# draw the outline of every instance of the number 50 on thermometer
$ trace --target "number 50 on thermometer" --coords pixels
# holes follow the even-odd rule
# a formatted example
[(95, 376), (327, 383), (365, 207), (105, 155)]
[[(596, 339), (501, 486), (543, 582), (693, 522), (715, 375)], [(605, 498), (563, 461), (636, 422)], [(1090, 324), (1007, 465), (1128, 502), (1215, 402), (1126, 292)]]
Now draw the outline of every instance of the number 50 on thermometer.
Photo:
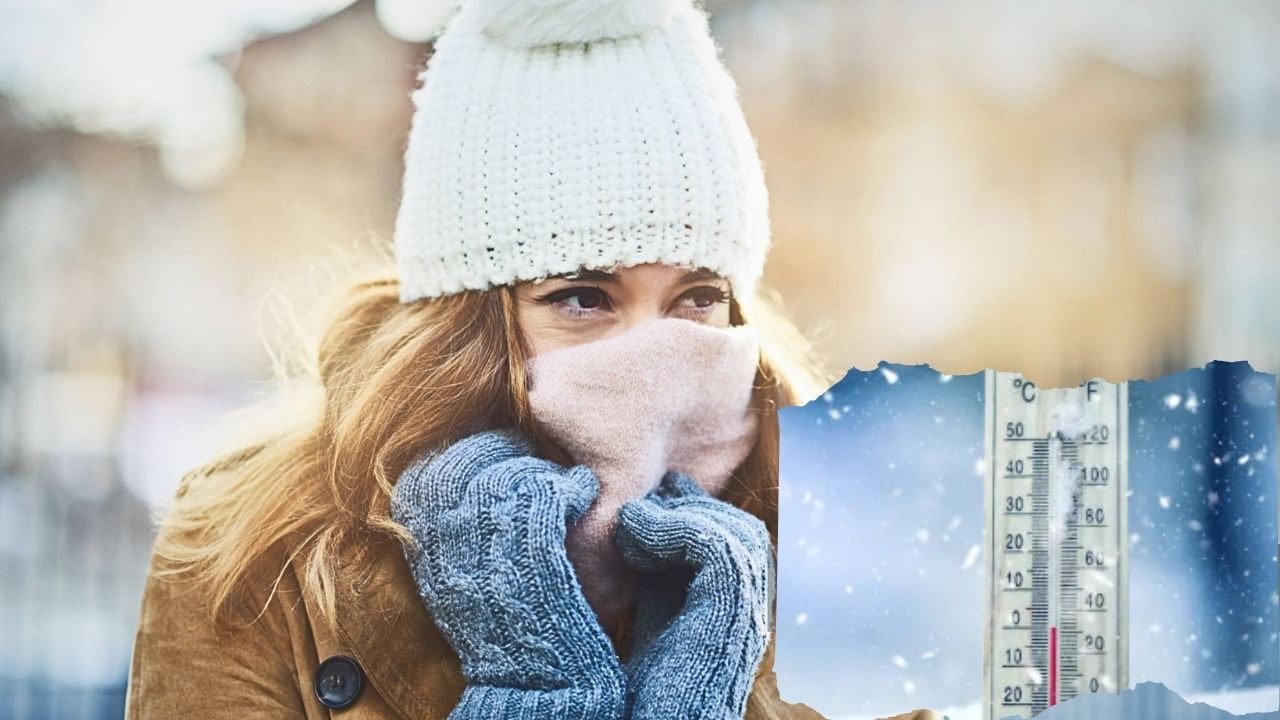
[(1017, 374), (987, 370), (985, 375), (986, 545), (987, 578), (983, 708), (989, 720), (1016, 715), (1028, 718), (1081, 693), (1116, 693), (1127, 687), (1127, 385), (1093, 380), (1074, 388), (1042, 389)]

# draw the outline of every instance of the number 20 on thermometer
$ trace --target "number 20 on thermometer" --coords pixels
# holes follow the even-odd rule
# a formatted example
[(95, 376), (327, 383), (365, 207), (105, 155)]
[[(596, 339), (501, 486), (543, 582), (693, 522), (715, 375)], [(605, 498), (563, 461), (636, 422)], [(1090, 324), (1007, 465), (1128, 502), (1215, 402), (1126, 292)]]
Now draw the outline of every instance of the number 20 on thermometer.
[(983, 705), (989, 720), (1018, 715), (1026, 719), (1082, 693), (1115, 693), (1127, 686), (1127, 385), (1093, 380), (1074, 388), (1042, 389), (1017, 374), (988, 370), (985, 377), (986, 511), (985, 531), (987, 583)]

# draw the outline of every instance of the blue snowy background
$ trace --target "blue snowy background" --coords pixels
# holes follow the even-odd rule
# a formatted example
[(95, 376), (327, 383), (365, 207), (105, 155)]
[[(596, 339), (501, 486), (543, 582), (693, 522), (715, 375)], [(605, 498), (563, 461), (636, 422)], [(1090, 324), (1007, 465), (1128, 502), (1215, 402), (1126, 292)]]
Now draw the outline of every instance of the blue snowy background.
[[(953, 720), (976, 713), (981, 691), (983, 626), (983, 375), (948, 376), (927, 367), (883, 364), (870, 371), (851, 370), (832, 390), (807, 405), (782, 411), (782, 434), (777, 673), (784, 698), (810, 704), (831, 717), (875, 717), (921, 707), (949, 710)], [(1280, 699), (1277, 545), (1276, 376), (1255, 372), (1242, 363), (1214, 363), (1156, 380), (1130, 382), (1130, 684), (1155, 680), (1184, 695), (1250, 710), (1275, 710)]]

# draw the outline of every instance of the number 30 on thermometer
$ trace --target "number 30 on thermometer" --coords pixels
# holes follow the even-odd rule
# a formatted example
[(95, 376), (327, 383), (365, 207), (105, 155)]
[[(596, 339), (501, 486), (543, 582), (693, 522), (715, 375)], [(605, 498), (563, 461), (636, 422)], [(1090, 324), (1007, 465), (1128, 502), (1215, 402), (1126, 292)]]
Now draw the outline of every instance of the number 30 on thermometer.
[(988, 370), (985, 377), (985, 408), (987, 623), (984, 647), (984, 706), (988, 720), (1017, 715), (1028, 718), (1082, 693), (1113, 693), (1127, 687), (1127, 386), (1092, 380), (1074, 388), (1043, 389), (1016, 374)]

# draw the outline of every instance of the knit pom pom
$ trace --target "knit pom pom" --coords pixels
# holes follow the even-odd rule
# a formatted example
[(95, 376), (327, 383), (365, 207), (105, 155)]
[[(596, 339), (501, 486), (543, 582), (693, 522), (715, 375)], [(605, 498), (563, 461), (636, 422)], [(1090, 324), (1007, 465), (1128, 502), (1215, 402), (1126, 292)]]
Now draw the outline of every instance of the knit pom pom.
[(634, 36), (665, 25), (680, 4), (690, 0), (466, 0), (467, 9), (475, 14), (473, 18), (488, 34), (510, 45), (530, 47), (558, 43), (581, 43)]

